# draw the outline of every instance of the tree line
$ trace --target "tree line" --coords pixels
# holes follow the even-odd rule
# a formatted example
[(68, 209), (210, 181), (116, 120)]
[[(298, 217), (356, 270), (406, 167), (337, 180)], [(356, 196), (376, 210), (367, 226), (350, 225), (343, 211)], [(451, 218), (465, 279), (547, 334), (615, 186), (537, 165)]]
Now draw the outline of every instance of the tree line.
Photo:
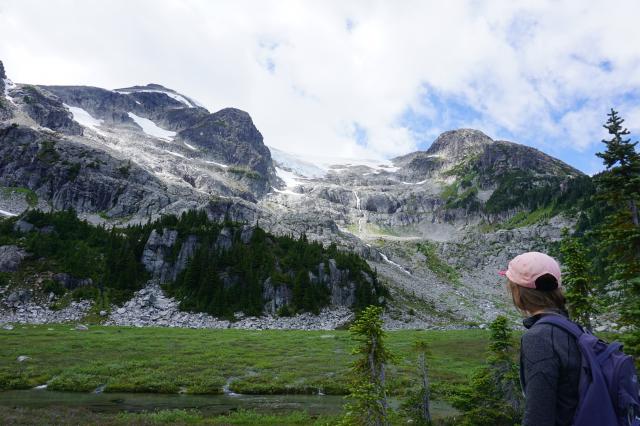
[(593, 177), (594, 192), (586, 198), (574, 232), (566, 230), (560, 246), (561, 259), (564, 266), (563, 277), (569, 309), (572, 317), (585, 326), (590, 327), (592, 317), (596, 314), (611, 310), (619, 312), (619, 324), (624, 332), (625, 352), (640, 356), (640, 216), (638, 210), (640, 199), (640, 155), (636, 148), (638, 142), (632, 142), (628, 136), (630, 132), (623, 126), (624, 121), (616, 111), (612, 109), (604, 126), (610, 136), (603, 140), (605, 149), (595, 155), (603, 160), (604, 170)]
[[(96, 299), (102, 306), (125, 301), (136, 291), (143, 287), (150, 277), (141, 261), (142, 253), (152, 231), (176, 230), (179, 237), (164, 260), (174, 262), (185, 240), (191, 235), (197, 238), (198, 248), (176, 280), (167, 284), (166, 291), (179, 298), (183, 309), (209, 313), (219, 316), (228, 316), (238, 311), (259, 316), (263, 311), (263, 287), (268, 279), (273, 286), (287, 286), (292, 295), (291, 302), (279, 313), (286, 315), (302, 312), (317, 312), (330, 303), (330, 290), (325, 284), (312, 281), (310, 273), (317, 275), (319, 267), (329, 275), (329, 262), (331, 258), (345, 275), (341, 285), (355, 284), (355, 301), (353, 307), (357, 310), (372, 304), (378, 304), (386, 291), (366, 261), (356, 254), (339, 250), (335, 244), (325, 247), (320, 243), (309, 241), (305, 234), (298, 237), (272, 235), (257, 225), (251, 228), (251, 238), (244, 242), (241, 235), (246, 226), (226, 220), (222, 222), (211, 222), (204, 211), (186, 211), (179, 216), (166, 215), (151, 223), (108, 228), (103, 225), (96, 226), (78, 218), (74, 211), (43, 212), (38, 210), (29, 210), (20, 217), (0, 221), (0, 244), (18, 244), (31, 254), (29, 265), (38, 272), (49, 271), (68, 274), (73, 277), (91, 280), (92, 285), (73, 290), (76, 297)], [(232, 233), (230, 246), (223, 249), (216, 246), (217, 239), (224, 228)], [(46, 287), (56, 293), (64, 293), (65, 289), (48, 282)], [(28, 228), (16, 226), (18, 220)]]

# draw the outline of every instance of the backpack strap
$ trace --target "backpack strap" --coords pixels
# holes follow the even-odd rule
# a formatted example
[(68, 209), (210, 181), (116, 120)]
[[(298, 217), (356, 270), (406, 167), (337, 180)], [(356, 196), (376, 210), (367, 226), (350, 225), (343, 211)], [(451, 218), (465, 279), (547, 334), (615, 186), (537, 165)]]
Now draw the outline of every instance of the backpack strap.
[(534, 325), (541, 324), (545, 323), (553, 325), (564, 330), (578, 339), (584, 334), (584, 331), (576, 324), (564, 316), (557, 314), (546, 314), (541, 317)]
[(599, 354), (598, 354), (596, 359), (601, 366), (611, 354), (617, 350), (622, 350), (623, 345), (619, 342), (615, 341), (608, 345), (606, 349)]

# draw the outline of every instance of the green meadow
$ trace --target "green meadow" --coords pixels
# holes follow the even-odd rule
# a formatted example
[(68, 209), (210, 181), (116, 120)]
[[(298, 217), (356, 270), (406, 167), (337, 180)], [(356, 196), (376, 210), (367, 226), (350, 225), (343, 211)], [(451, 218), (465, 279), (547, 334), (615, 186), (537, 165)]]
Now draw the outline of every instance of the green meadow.
[[(0, 391), (27, 389), (46, 384), (48, 391), (92, 392), (99, 388), (106, 393), (139, 393), (216, 395), (225, 392), (261, 395), (285, 395), (308, 394), (343, 395), (347, 393), (349, 366), (355, 357), (351, 354), (354, 343), (347, 331), (296, 331), (207, 330), (90, 326), (89, 331), (78, 331), (70, 324), (55, 325), (16, 325), (13, 330), (0, 330)], [(414, 384), (416, 354), (411, 350), (415, 341), (423, 340), (429, 343), (431, 352), (428, 359), (435, 403), (446, 400), (448, 389), (467, 382), (470, 375), (485, 359), (489, 333), (481, 330), (428, 331), (405, 330), (386, 333), (388, 344), (395, 355), (395, 361), (388, 366), (387, 378), (392, 396), (399, 401)], [(0, 413), (0, 423), (27, 424), (48, 418), (52, 424), (181, 424), (217, 424), (242, 425), (265, 424), (292, 425), (330, 424), (336, 419), (330, 415), (310, 415), (304, 411), (272, 414), (240, 410), (221, 416), (204, 415), (197, 410), (172, 409), (139, 413), (96, 413), (81, 407), (13, 407)], [(19, 363), (19, 356), (30, 357)]]
[[(0, 390), (26, 389), (45, 384), (52, 390), (89, 392), (102, 385), (105, 392), (127, 392), (221, 394), (226, 383), (230, 391), (248, 394), (346, 394), (349, 365), (353, 358), (351, 351), (354, 344), (347, 331), (284, 331), (211, 330), (111, 327), (93, 326), (87, 331), (75, 331), (71, 325), (17, 325), (12, 331), (2, 330), (0, 336), (2, 347), (0, 354)], [(481, 330), (418, 331), (388, 332), (388, 344), (396, 356), (395, 362), (390, 366), (388, 375), (391, 392), (399, 395), (410, 383), (414, 371), (415, 355), (410, 348), (417, 339), (427, 341), (431, 348), (429, 363), (432, 380), (436, 386), (441, 382), (452, 384), (464, 382), (474, 368), (483, 362), (489, 333)], [(28, 356), (29, 360), (18, 362), (18, 356)]]

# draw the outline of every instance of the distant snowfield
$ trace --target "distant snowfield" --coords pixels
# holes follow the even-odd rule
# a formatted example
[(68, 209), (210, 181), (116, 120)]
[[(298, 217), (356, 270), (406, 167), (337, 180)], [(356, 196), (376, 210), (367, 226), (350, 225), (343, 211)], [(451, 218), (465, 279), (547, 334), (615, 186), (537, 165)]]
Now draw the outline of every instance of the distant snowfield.
[(284, 181), (287, 187), (287, 188), (294, 187), (300, 185), (297, 175), (291, 172), (285, 170), (279, 167), (275, 167), (276, 173), (278, 177)]
[(349, 167), (364, 166), (374, 170), (376, 174), (383, 172), (393, 173), (400, 169), (395, 166), (388, 160), (362, 159), (355, 159), (325, 156), (309, 156), (297, 154), (290, 154), (269, 146), (274, 161), (281, 167), (292, 171), (299, 176), (310, 178), (320, 178), (325, 177), (328, 172), (338, 173), (342, 171), (346, 171)]
[(141, 92), (156, 93), (160, 93), (164, 94), (181, 103), (182, 103), (188, 107), (202, 107), (198, 102), (194, 101), (192, 102), (188, 99), (181, 95), (172, 92), (152, 89), (136, 89), (132, 90), (116, 90), (116, 92), (125, 94), (132, 93)]
[(4, 85), (4, 95), (7, 100), (14, 105), (16, 105), (16, 104), (13, 99), (9, 94), (9, 90), (13, 89), (16, 85), (9, 79), (3, 79)]
[(205, 160), (205, 163), (212, 164), (216, 165), (223, 168), (228, 168), (229, 166), (225, 164), (220, 163), (208, 160)]
[(273, 147), (269, 147), (273, 159), (278, 165), (294, 172), (300, 176), (311, 178), (321, 178), (326, 175), (327, 169), (319, 167), (311, 162), (307, 161), (306, 160), (282, 151)]
[(103, 120), (97, 119), (91, 116), (87, 111), (83, 109), (78, 107), (74, 107), (64, 104), (63, 104), (72, 114), (73, 120), (77, 122), (84, 127), (88, 128), (103, 136), (106, 135), (98, 128), (103, 124)]
[(158, 126), (152, 121), (148, 119), (140, 117), (136, 115), (131, 112), (128, 112), (129, 117), (133, 119), (135, 123), (139, 125), (142, 128), (143, 132), (151, 136), (156, 137), (163, 140), (172, 141), (176, 134), (176, 132), (170, 131), (163, 129)]

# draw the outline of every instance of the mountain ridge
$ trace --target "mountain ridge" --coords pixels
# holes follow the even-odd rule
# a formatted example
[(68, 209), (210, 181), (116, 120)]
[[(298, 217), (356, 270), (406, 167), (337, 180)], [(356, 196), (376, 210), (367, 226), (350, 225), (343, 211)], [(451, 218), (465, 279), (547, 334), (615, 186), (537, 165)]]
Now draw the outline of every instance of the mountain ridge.
[[(496, 141), (476, 129), (460, 129), (443, 132), (427, 150), (413, 152), (387, 161), (302, 159), (285, 151), (270, 150), (248, 113), (231, 107), (211, 113), (189, 97), (154, 83), (112, 91), (88, 86), (54, 86), (8, 85), (0, 109), (0, 145), (4, 153), (0, 165), (0, 210), (17, 215), (34, 206), (44, 210), (74, 209), (82, 218), (111, 227), (153, 221), (163, 215), (201, 209), (213, 221), (231, 220), (260, 225), (275, 235), (303, 235), (326, 246), (332, 244), (365, 257), (391, 289), (395, 302), (389, 308), (400, 319), (396, 324), (429, 324), (434, 314), (463, 321), (487, 321), (499, 311), (500, 292), (489, 285), (492, 280), (486, 271), (503, 268), (508, 257), (523, 250), (544, 250), (560, 237), (561, 228), (572, 225), (572, 204), (589, 190), (590, 178), (565, 163), (531, 147), (507, 141)], [(416, 306), (408, 294), (437, 305), (436, 313), (424, 311), (412, 318), (407, 307)], [(459, 274), (442, 273), (459, 264)], [(476, 298), (482, 302), (475, 306), (463, 301)], [(477, 240), (486, 240), (472, 252), (465, 247), (478, 245)]]

